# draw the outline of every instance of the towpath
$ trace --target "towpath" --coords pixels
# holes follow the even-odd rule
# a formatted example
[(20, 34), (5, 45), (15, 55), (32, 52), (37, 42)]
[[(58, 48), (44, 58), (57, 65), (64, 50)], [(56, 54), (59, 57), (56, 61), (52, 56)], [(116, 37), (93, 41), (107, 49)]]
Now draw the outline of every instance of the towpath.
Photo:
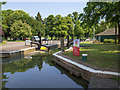
[[(28, 48), (30, 48), (30, 44), (27, 44), (25, 47), (25, 42), (12, 42), (10, 41), (5, 44), (4, 45), (0, 45), (0, 51), (14, 51), (23, 49)], [(50, 40), (52, 41), (48, 41), (48, 43), (49, 44), (60, 44), (60, 41), (58, 40)], [(45, 43), (45, 41), (41, 43), (43, 43), (43, 44), (47, 43), (47, 40)], [(37, 47), (37, 45), (33, 45), (33, 47)]]

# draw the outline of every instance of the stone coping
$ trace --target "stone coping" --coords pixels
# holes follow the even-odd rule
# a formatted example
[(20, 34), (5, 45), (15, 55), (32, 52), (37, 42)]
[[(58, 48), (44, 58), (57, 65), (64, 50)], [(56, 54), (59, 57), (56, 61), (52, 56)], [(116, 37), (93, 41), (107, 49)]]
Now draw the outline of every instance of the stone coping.
[(29, 47), (31, 48), (20, 49), (22, 50), (10, 51), (0, 51), (0, 54), (7, 54), (10, 53), (8, 54), (15, 53), (28, 50), (30, 49), (34, 49), (36, 47)]
[[(111, 71), (103, 70), (97, 70), (87, 66), (79, 63), (71, 60), (60, 55), (58, 54), (62, 53), (62, 51), (58, 51), (60, 52), (57, 52), (51, 55), (58, 57), (56, 58), (60, 58), (60, 59), (72, 64), (82, 69), (92, 73), (99, 74), (104, 74), (109, 75), (120, 76), (120, 73)], [(64, 51), (68, 51), (73, 48), (71, 47), (68, 49)]]

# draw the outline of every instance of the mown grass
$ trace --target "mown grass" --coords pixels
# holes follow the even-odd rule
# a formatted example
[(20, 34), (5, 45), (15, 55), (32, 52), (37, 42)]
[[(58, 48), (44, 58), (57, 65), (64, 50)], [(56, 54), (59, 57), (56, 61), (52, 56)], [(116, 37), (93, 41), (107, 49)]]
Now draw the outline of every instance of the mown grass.
[(2, 41), (4, 42), (0, 43), (0, 45), (4, 45), (6, 42), (7, 41)]
[(85, 43), (81, 43), (80, 46), (89, 46), (87, 47), (80, 47), (80, 56), (75, 56), (73, 55), (73, 51), (69, 51), (65, 53), (64, 54), (72, 58), (76, 58), (74, 59), (78, 60), (82, 59), (82, 54), (88, 54), (88, 58), (87, 56), (88, 61), (84, 61), (87, 63), (98, 67), (109, 68), (116, 70), (118, 70), (118, 61), (119, 57), (118, 57), (120, 54), (120, 50), (119, 52), (120, 45), (110, 44), (104, 44), (102, 43), (98, 44), (94, 44), (91, 42), (83, 42)]
[(25, 42), (25, 40), (6, 40), (8, 41), (19, 42)]

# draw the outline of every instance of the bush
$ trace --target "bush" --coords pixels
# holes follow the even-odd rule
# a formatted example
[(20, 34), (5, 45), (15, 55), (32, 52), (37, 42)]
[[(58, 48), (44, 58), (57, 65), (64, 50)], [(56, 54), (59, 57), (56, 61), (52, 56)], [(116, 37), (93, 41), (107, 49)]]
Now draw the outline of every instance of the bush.
[(115, 40), (113, 39), (104, 39), (104, 43), (115, 43)]

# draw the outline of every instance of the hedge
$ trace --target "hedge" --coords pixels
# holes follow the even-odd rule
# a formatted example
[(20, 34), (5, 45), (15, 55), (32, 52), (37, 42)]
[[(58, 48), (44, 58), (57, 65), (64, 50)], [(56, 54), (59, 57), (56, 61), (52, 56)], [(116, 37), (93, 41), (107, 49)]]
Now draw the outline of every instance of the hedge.
[(115, 43), (115, 40), (113, 39), (104, 39), (104, 43)]

